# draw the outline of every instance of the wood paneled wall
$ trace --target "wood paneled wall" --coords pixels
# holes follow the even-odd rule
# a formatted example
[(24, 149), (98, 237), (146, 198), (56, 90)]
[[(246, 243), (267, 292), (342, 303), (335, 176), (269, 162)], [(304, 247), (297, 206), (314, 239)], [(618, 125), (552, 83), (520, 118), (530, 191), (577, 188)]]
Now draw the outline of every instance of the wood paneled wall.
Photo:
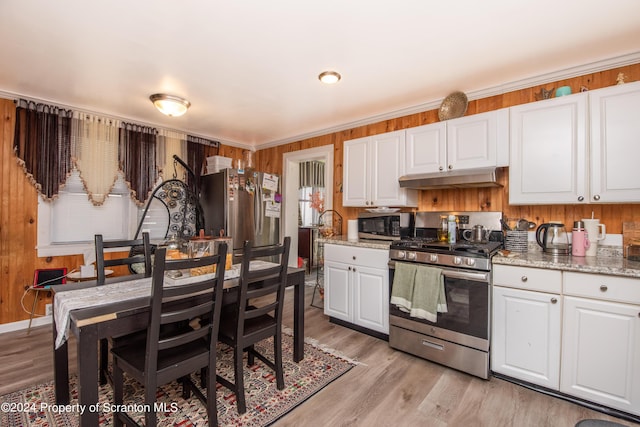
[[(2, 192), (0, 199), (0, 324), (27, 319), (37, 293), (25, 290), (32, 284), (34, 269), (67, 267), (69, 271), (80, 266), (83, 261), (82, 255), (39, 258), (37, 254), (37, 217), (38, 195), (36, 189), (27, 178), (22, 168), (17, 162), (13, 150), (13, 143), (15, 123), (15, 105), (12, 100), (0, 99), (0, 112), (2, 120), (0, 127), (0, 188)], [(222, 145), (218, 154), (238, 160), (242, 158), (242, 149)], [(50, 292), (39, 292), (36, 313), (42, 315), (45, 311), (45, 304), (52, 302)], [(115, 267), (115, 275), (127, 273), (121, 268)], [(124, 254), (109, 253), (106, 258), (117, 257)]]
[[(37, 193), (16, 161), (12, 147), (15, 122), (15, 106), (13, 101), (0, 99), (0, 112), (2, 120), (0, 127), (0, 187), (2, 191), (0, 198), (0, 324), (27, 319), (29, 315), (22, 309), (21, 302), (26, 289), (32, 281), (34, 269), (59, 267), (76, 268), (82, 263), (82, 256), (71, 256), (38, 258), (36, 250), (37, 218)], [(421, 191), (418, 210), (489, 210), (502, 211), (509, 218), (525, 217), (538, 223), (554, 220), (559, 220), (569, 224), (575, 219), (591, 216), (591, 211), (606, 224), (609, 233), (620, 234), (623, 221), (640, 221), (640, 205), (633, 204), (615, 205), (560, 205), (508, 206), (508, 181), (505, 173), (503, 188), (425, 191)], [(331, 144), (335, 147), (334, 180), (334, 209), (338, 210), (345, 219), (356, 218), (360, 209), (342, 207), (343, 142), (347, 140), (437, 122), (437, 109), (424, 112), (308, 139), (280, 146), (257, 151), (254, 156), (256, 168), (268, 172), (281, 174), (283, 169), (282, 161), (284, 153)], [(640, 63), (629, 66), (600, 72), (469, 102), (468, 115), (535, 101), (535, 95), (543, 87), (548, 89), (569, 84), (575, 93), (584, 85), (591, 90), (615, 84), (618, 72), (624, 72), (629, 81), (640, 80)], [(221, 145), (219, 155), (238, 159), (242, 159), (243, 149)], [(44, 313), (44, 304), (50, 302), (50, 296), (42, 292), (36, 313)], [(30, 310), (34, 296), (30, 293), (24, 296), (24, 305)]]
[[(640, 221), (640, 204), (600, 204), (512, 206), (508, 204), (509, 187), (508, 182), (508, 170), (505, 169), (501, 182), (504, 186), (499, 188), (458, 189), (452, 190), (424, 190), (420, 192), (418, 211), (460, 210), (477, 211), (502, 211), (507, 218), (526, 218), (539, 224), (550, 221), (561, 221), (572, 226), (573, 220), (594, 216), (606, 224), (608, 233), (622, 234), (622, 222), (633, 221)], [(333, 208), (340, 212), (345, 220), (356, 218), (361, 209), (343, 207), (341, 188), (343, 173), (343, 141), (351, 139), (438, 122), (437, 109), (424, 112), (300, 141), (281, 146), (257, 151), (258, 167), (274, 173), (282, 173), (282, 158), (284, 153), (331, 144), (335, 148), (334, 165), (334, 183)], [(640, 80), (640, 64), (627, 66), (546, 84), (477, 100), (470, 101), (466, 115), (469, 115), (536, 101), (536, 95), (542, 88), (549, 89), (569, 85), (574, 93), (584, 86), (592, 90), (616, 84), (617, 73), (623, 72), (627, 77), (628, 82)]]

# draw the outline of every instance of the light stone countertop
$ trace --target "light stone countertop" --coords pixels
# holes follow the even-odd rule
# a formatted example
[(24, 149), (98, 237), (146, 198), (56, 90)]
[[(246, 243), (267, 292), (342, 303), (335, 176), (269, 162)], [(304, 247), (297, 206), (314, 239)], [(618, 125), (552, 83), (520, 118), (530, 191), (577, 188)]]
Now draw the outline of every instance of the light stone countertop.
[[(524, 253), (512, 252), (509, 257), (498, 255), (493, 256), (493, 264), (529, 267), (598, 274), (604, 274), (640, 278), (640, 261), (629, 261), (621, 256), (576, 257), (570, 256), (555, 256), (547, 254), (539, 250), (530, 250)], [(332, 237), (320, 237), (316, 240), (320, 243), (388, 250), (392, 241), (361, 239), (357, 241), (348, 241), (346, 236), (334, 236)], [(614, 251), (610, 253), (618, 253)]]
[(360, 239), (357, 241), (349, 241), (346, 236), (334, 236), (330, 237), (319, 237), (315, 240), (319, 243), (332, 244), (365, 248), (378, 249), (388, 250), (392, 242), (387, 240)]
[(590, 257), (555, 256), (539, 251), (531, 251), (524, 253), (516, 253), (512, 252), (509, 257), (503, 256), (498, 254), (493, 257), (493, 265), (508, 265), (549, 269), (587, 273), (604, 274), (640, 278), (640, 262), (636, 261), (629, 261), (621, 256), (611, 257), (602, 256)]

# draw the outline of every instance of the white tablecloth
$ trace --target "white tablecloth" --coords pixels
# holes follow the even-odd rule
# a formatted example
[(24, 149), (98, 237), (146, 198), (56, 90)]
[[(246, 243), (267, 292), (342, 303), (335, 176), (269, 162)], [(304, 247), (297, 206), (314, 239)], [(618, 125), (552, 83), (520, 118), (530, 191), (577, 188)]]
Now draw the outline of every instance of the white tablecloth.
[[(100, 306), (140, 298), (151, 297), (151, 277), (74, 290), (57, 292), (54, 299), (54, 317), (56, 325), (57, 336), (55, 344), (57, 350), (68, 338), (71, 311), (76, 309)], [(165, 286), (174, 286), (200, 280), (208, 276), (215, 278), (215, 274), (210, 274), (192, 277), (186, 272), (183, 277), (175, 279), (165, 277)], [(234, 265), (231, 269), (225, 270), (225, 281), (238, 278), (240, 274), (240, 265)], [(274, 263), (262, 261), (251, 261), (250, 270), (257, 270), (267, 268), (275, 265)]]

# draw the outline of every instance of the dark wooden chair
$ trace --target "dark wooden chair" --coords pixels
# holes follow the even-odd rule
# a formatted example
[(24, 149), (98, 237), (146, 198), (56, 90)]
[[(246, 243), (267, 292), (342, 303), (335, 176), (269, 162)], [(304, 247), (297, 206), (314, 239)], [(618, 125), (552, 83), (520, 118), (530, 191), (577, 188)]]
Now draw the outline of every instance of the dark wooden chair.
[[(149, 234), (144, 232), (141, 239), (129, 240), (116, 240), (104, 241), (102, 234), (95, 234), (95, 240), (97, 284), (102, 285), (106, 283), (105, 267), (127, 266), (132, 274), (140, 274), (146, 277), (150, 277), (152, 268), (152, 248), (150, 241)], [(105, 249), (122, 249), (122, 251), (129, 251), (128, 257), (113, 259), (105, 259)], [(141, 250), (134, 250), (140, 248)], [(135, 267), (140, 266), (140, 268)]]
[[(105, 271), (105, 267), (120, 266), (127, 266), (132, 274), (138, 274), (144, 277), (150, 277), (152, 272), (152, 248), (150, 241), (149, 234), (144, 232), (141, 239), (127, 240), (116, 240), (104, 241), (102, 234), (96, 234), (94, 239), (95, 243), (97, 286), (104, 285), (107, 281)], [(106, 339), (100, 340), (100, 357), (99, 378), (100, 384), (105, 384), (109, 378), (108, 367), (109, 341)], [(120, 249), (123, 251), (129, 251), (129, 255), (123, 258), (111, 259), (105, 259), (105, 249)], [(111, 345), (117, 345), (118, 338), (111, 338)], [(140, 253), (132, 254), (132, 251)]]
[[(243, 352), (248, 350), (248, 366), (253, 365), (255, 356), (276, 372), (277, 389), (284, 389), (284, 378), (282, 360), (282, 313), (287, 276), (287, 266), (289, 255), (290, 237), (285, 237), (283, 244), (262, 248), (252, 248), (250, 242), (244, 242), (237, 301), (229, 311), (225, 310), (220, 324), (219, 341), (234, 348), (234, 383), (218, 375), (217, 380), (235, 393), (238, 414), (246, 413), (243, 373)], [(255, 350), (254, 344), (273, 336), (274, 348), (274, 359), (273, 362)], [(258, 259), (275, 259), (280, 261), (267, 268), (250, 270), (250, 263)]]
[[(143, 345), (132, 343), (112, 348), (113, 366), (114, 404), (118, 407), (123, 404), (124, 391), (123, 376), (125, 372), (145, 386), (145, 405), (152, 410), (145, 413), (145, 426), (156, 426), (157, 418), (154, 406), (158, 387), (174, 380), (180, 380), (183, 385), (183, 397), (188, 398), (192, 392), (206, 405), (210, 425), (217, 426), (216, 383), (216, 344), (221, 312), (225, 262), (227, 246), (221, 243), (215, 256), (175, 260), (165, 260), (166, 248), (159, 249), (155, 252), (149, 325)], [(165, 272), (198, 268), (206, 268), (215, 264), (217, 272), (215, 278), (210, 275), (194, 276), (187, 281), (171, 286), (165, 283)], [(190, 373), (207, 371), (207, 399), (190, 379)], [(136, 425), (135, 421), (125, 412), (115, 412), (114, 417), (114, 426), (121, 426), (124, 421), (128, 425)], [(188, 324), (193, 325), (195, 321), (200, 322), (198, 327), (184, 326)]]

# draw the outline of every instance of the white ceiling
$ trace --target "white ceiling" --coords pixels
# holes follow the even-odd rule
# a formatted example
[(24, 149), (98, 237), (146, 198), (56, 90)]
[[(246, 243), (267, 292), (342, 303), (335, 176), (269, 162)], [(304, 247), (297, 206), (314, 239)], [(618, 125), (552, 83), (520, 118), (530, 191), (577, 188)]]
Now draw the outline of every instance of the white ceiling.
[[(471, 94), (517, 82), (588, 64), (640, 53), (640, 0), (535, 0), (460, 0), (456, 1), (390, 0), (189, 0), (90, 0), (1, 0), (0, 5), (0, 94), (21, 96), (211, 138), (230, 145), (264, 147), (321, 134), (439, 104), (446, 95), (456, 90)], [(186, 97), (193, 104), (186, 115), (178, 118), (163, 117), (152, 105), (148, 96), (160, 92)], [(316, 79), (323, 70), (336, 70), (344, 77), (337, 85), (325, 86)]]

